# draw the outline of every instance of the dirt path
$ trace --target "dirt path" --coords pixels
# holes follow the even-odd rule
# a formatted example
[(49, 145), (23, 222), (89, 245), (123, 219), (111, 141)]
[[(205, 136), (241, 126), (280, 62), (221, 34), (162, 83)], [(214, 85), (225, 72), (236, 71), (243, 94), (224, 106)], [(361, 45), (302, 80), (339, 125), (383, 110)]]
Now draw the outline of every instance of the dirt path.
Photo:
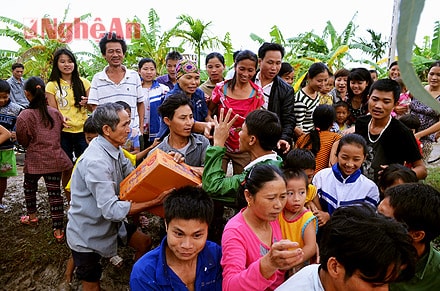
[[(1, 235), (0, 242), (0, 290), (81, 290), (78, 280), (74, 280), (71, 287), (62, 283), (65, 270), (66, 262), (70, 254), (67, 244), (57, 244), (53, 238), (52, 233), (47, 193), (42, 179), (40, 179), (37, 197), (37, 205), (39, 221), (38, 226), (24, 226), (19, 223), (20, 216), (26, 213), (23, 190), (23, 178), (22, 169), (20, 165), (18, 177), (8, 178), (8, 186), (3, 201), (8, 206), (7, 210), (0, 210), (0, 231)], [(124, 260), (124, 266), (119, 269), (113, 266), (106, 259), (102, 262), (104, 267), (101, 286), (105, 290), (129, 290), (129, 278), (133, 262), (132, 257), (134, 252), (129, 248), (123, 247), (117, 252)], [(153, 234), (158, 232), (158, 217), (150, 217), (149, 232)], [(154, 243), (158, 244), (158, 237), (153, 235)], [(19, 163), (22, 157), (17, 156)]]

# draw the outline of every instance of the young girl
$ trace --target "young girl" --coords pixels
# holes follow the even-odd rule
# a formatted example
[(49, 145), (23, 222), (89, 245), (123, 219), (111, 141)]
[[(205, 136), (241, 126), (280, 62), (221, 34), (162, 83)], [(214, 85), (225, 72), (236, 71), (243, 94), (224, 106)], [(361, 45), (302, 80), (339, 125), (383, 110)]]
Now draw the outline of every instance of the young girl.
[(308, 178), (304, 171), (297, 169), (287, 169), (283, 171), (287, 181), (287, 202), (282, 212), (278, 218), (280, 224), (283, 237), (285, 239), (299, 243), (299, 247), (303, 249), (304, 254), (303, 261), (292, 269), (288, 271), (287, 275), (289, 277), (298, 271), (303, 267), (311, 263), (310, 259), (317, 254), (316, 236), (318, 225), (317, 219), (310, 210), (305, 207), (308, 185)]
[(411, 97), (410, 93), (407, 88), (403, 81), (400, 77), (396, 78), (395, 81), (399, 83), (401, 90), (398, 103), (397, 104), (392, 111), (391, 114), (393, 117), (398, 118), (409, 113), (409, 106), (411, 102), (412, 97)]
[(313, 112), (319, 104), (318, 92), (322, 90), (326, 83), (329, 76), (329, 70), (324, 63), (319, 62), (311, 65), (302, 84), (302, 89), (295, 95), (294, 108), (294, 113), (296, 124), (294, 132), (297, 137), (310, 132), (314, 128), (312, 114)]
[(282, 78), (285, 82), (292, 86), (292, 85), (294, 81), (294, 69), (290, 63), (286, 62), (282, 62), (280, 72), (279, 70), (278, 76)]
[(379, 200), (379, 190), (375, 183), (362, 174), (360, 168), (366, 157), (367, 149), (367, 145), (365, 139), (361, 136), (357, 134), (347, 134), (340, 139), (336, 150), (337, 162), (330, 168), (323, 169), (316, 174), (313, 179), (313, 183), (317, 188), (322, 210), (318, 210), (313, 213), (318, 218), (319, 226), (323, 226), (329, 220), (330, 216), (338, 207), (365, 202), (377, 207)]
[(364, 115), (368, 114), (368, 103), (367, 105), (369, 91), (372, 84), (371, 74), (367, 69), (363, 68), (355, 68), (350, 71), (350, 73), (347, 79), (348, 85), (348, 91), (347, 100), (350, 110), (349, 126), (355, 123), (357, 118)]
[(350, 71), (344, 68), (340, 68), (342, 69), (337, 70), (334, 75), (334, 87), (330, 92), (329, 94), (333, 96), (333, 104), (334, 104), (340, 101), (346, 101), (347, 95), (347, 79), (350, 73)]
[(59, 111), (47, 105), (45, 95), (45, 85), (42, 79), (38, 77), (31, 77), (26, 82), (24, 86), (25, 94), (30, 103), (29, 108), (22, 111), (17, 119), (17, 141), (28, 149), (27, 150), (24, 162), (24, 189), (26, 205), (28, 215), (22, 216), (20, 220), (22, 224), (30, 225), (38, 223), (36, 204), (37, 204), (36, 194), (38, 186), (38, 181), (42, 176), (45, 181), (48, 194), (53, 228), (53, 235), (56, 241), (60, 243), (64, 241), (64, 214), (63, 199), (61, 195), (60, 181), (62, 172), (72, 169), (72, 162), (61, 147), (61, 133), (63, 126), (63, 117)]
[[(60, 111), (64, 118), (66, 124), (61, 134), (61, 146), (73, 163), (74, 155), (77, 159), (81, 155), (87, 146), (83, 131), (83, 126), (87, 116), (87, 97), (91, 86), (88, 80), (79, 76), (78, 66), (74, 54), (66, 48), (62, 48), (55, 51), (54, 56), (52, 70), (47, 84), (45, 89), (48, 105)], [(64, 188), (70, 179), (71, 171), (63, 172), (62, 179), (62, 184)], [(66, 198), (70, 202), (70, 193), (66, 191)]]
[(349, 105), (344, 101), (339, 101), (333, 105), (334, 107), (336, 116), (334, 126), (332, 126), (336, 129), (335, 131), (340, 133), (341, 132), (349, 128), (351, 126), (348, 124), (349, 116), (350, 116)]
[(335, 163), (335, 159), (330, 158), (335, 156), (336, 147), (334, 145), (341, 137), (340, 133), (331, 132), (330, 129), (332, 128), (335, 118), (335, 111), (332, 105), (319, 105), (312, 114), (314, 125), (314, 129), (308, 134), (300, 136), (295, 144), (296, 148), (305, 148), (310, 149), (315, 156), (316, 162), (316, 166), (315, 173)]
[(159, 83), (156, 79), (157, 73), (155, 60), (148, 58), (142, 58), (138, 64), (138, 72), (142, 81), (142, 90), (144, 97), (145, 110), (143, 140), (145, 147), (151, 145), (158, 136), (161, 118), (157, 112), (157, 108), (161, 105), (162, 101), (169, 90), (168, 86)]
[(217, 84), (212, 93), (211, 100), (209, 104), (209, 115), (223, 107), (226, 113), (229, 108), (233, 110), (233, 115), (238, 114), (239, 117), (230, 129), (229, 136), (225, 144), (227, 151), (223, 159), (222, 168), (226, 171), (229, 161), (232, 161), (233, 173), (238, 174), (242, 172), (244, 167), (251, 161), (248, 153), (243, 153), (239, 151), (239, 132), (247, 115), (252, 111), (260, 108), (264, 103), (263, 92), (260, 86), (256, 85), (252, 80), (255, 75), (258, 64), (258, 58), (255, 53), (248, 50), (244, 50), (237, 55), (235, 63), (235, 73), (233, 78)]
[(323, 104), (332, 105), (333, 103), (333, 97), (330, 93), (331, 91), (334, 87), (334, 76), (333, 74), (329, 72), (329, 77), (326, 83), (323, 87), (321, 91), (319, 93), (320, 104), (322, 105)]

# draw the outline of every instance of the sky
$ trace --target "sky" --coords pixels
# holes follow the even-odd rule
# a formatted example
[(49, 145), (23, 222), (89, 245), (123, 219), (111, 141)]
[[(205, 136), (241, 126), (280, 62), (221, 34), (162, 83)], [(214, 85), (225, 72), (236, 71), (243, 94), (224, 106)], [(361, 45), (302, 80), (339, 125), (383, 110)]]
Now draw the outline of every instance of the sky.
[[(143, 22), (147, 24), (149, 10), (153, 8), (158, 14), (162, 31), (170, 29), (177, 21), (177, 16), (183, 14), (189, 15), (206, 23), (211, 22), (209, 29), (211, 35), (223, 38), (226, 32), (230, 33), (234, 50), (241, 49), (249, 49), (257, 53), (259, 44), (251, 39), (249, 35), (253, 33), (265, 39), (270, 40), (269, 32), (273, 25), (277, 25), (282, 33), (285, 39), (296, 36), (301, 33), (313, 31), (321, 36), (327, 21), (331, 21), (337, 32), (341, 32), (355, 15), (354, 23), (358, 26), (356, 36), (368, 39), (367, 29), (371, 29), (383, 36), (388, 42), (391, 31), (391, 26), (394, 0), (371, 0), (367, 1), (351, 0), (308, 0), (302, 1), (282, 0), (274, 1), (224, 0), (215, 2), (196, 0), (185, 1), (169, 0), (143, 0), (106, 1), (98, 0), (50, 0), (22, 0), (20, 1), (9, 1), (7, 5), (3, 5), (0, 15), (5, 16), (24, 23), (30, 23), (30, 19), (40, 19), (46, 17), (62, 19), (66, 9), (70, 7), (66, 18), (67, 22), (87, 13), (91, 13), (93, 17), (89, 21), (89, 26), (100, 22), (109, 28), (112, 18), (119, 18), (124, 23), (135, 16), (139, 17)], [(432, 37), (435, 21), (440, 20), (438, 0), (425, 0), (425, 5), (418, 28), (415, 44), (422, 45), (424, 36)], [(73, 51), (82, 51), (90, 49), (86, 41), (77, 41), (69, 43)], [(0, 48), (4, 49), (19, 48), (16, 44), (0, 38)]]

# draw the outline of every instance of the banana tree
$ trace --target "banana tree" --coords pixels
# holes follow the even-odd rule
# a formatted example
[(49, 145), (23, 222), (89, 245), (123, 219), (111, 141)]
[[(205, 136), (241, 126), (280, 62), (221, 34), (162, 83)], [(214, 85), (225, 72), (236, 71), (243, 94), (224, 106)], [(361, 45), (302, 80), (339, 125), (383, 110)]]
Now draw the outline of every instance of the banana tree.
[(165, 60), (166, 56), (169, 51), (178, 51), (182, 53), (184, 50), (182, 46), (184, 42), (182, 42), (176, 46), (170, 46), (170, 41), (175, 38), (176, 28), (173, 28), (167, 31), (161, 32), (160, 19), (156, 11), (152, 7), (148, 13), (148, 24), (144, 24), (137, 16), (131, 22), (140, 24), (141, 29), (140, 38), (132, 39), (128, 49), (126, 59), (129, 65), (136, 66), (140, 58), (147, 57), (151, 58), (156, 61), (158, 74), (164, 74), (166, 71)]
[[(10, 67), (13, 62), (20, 62), (24, 64), (25, 70), (25, 76), (39, 76), (46, 81), (51, 71), (53, 56), (53, 52), (57, 49), (63, 47), (68, 47), (63, 38), (59, 36), (55, 38), (50, 37), (47, 35), (43, 36), (32, 30), (29, 26), (8, 17), (0, 16), (0, 22), (4, 23), (6, 28), (0, 30), (0, 35), (11, 39), (18, 44), (20, 48), (16, 51), (0, 50), (0, 56), (7, 61), (0, 63), (0, 71), (3, 73), (6, 69), (10, 70)], [(70, 8), (69, 5), (64, 11), (63, 23), (66, 18)], [(81, 21), (91, 16), (90, 14), (86, 14), (79, 17)]]
[[(427, 105), (440, 112), (440, 103), (435, 100), (423, 87), (421, 81), (416, 74), (412, 65), (413, 47), (421, 13), (424, 7), (425, 1), (417, 0), (401, 0), (400, 7), (400, 20), (398, 26), (397, 43), (397, 47), (399, 54), (399, 66), (402, 78), (408, 88), (412, 93), (415, 96), (422, 102)], [(438, 35), (436, 35), (437, 39), (437, 49), (438, 47)], [(438, 23), (437, 25), (437, 31), (438, 29)]]

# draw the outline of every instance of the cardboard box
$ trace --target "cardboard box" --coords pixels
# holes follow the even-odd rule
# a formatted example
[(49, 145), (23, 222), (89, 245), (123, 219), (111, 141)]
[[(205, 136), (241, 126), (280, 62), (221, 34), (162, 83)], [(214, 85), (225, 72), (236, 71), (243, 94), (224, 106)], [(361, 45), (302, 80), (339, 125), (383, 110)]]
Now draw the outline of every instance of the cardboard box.
[[(156, 149), (152, 154), (142, 161), (140, 165), (120, 183), (120, 200), (130, 200), (136, 202), (143, 202), (153, 200), (161, 193), (172, 188), (177, 188), (188, 185), (199, 185), (201, 182), (201, 178), (193, 174), (189, 166), (183, 163), (178, 163), (174, 161), (172, 157), (160, 149)], [(149, 209), (149, 212), (163, 217), (163, 206), (159, 206)]]

